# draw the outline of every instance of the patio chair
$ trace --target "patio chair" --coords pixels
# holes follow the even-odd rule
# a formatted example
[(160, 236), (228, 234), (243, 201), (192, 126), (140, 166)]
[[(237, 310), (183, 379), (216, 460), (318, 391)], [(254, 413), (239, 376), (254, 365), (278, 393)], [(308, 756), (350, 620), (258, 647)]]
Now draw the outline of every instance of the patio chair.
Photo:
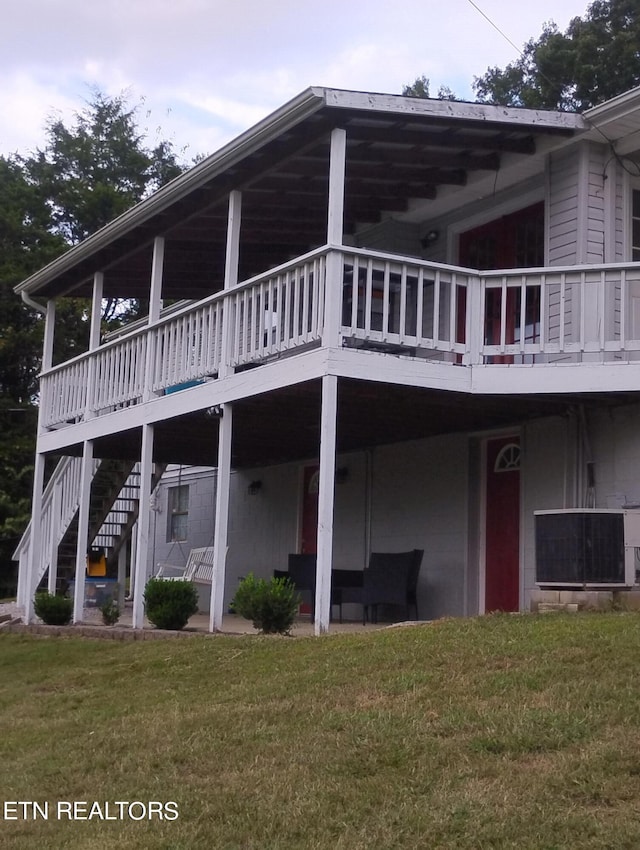
[(367, 622), (371, 608), (371, 622), (378, 622), (378, 606), (383, 605), (400, 607), (404, 608), (405, 618), (409, 619), (410, 606), (414, 607), (418, 619), (417, 592), (417, 583), (424, 550), (412, 550), (407, 552), (393, 553), (372, 552), (370, 557), (369, 564), (363, 575), (363, 625)]
[(311, 609), (311, 619), (315, 619), (316, 566), (317, 559), (316, 554), (289, 554), (288, 559), (288, 574), (302, 598), (303, 603), (308, 604)]

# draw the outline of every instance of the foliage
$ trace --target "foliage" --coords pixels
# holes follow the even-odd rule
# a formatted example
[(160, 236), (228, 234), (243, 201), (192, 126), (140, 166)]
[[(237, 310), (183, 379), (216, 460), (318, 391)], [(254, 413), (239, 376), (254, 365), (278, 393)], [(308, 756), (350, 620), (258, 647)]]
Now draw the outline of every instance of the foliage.
[(116, 602), (110, 598), (101, 605), (99, 610), (101, 612), (103, 623), (108, 626), (116, 624), (120, 618), (120, 610)]
[(73, 612), (73, 602), (70, 598), (53, 594), (46, 592), (36, 594), (34, 601), (34, 610), (36, 615), (47, 625), (67, 625), (71, 620)]
[(287, 578), (258, 579), (250, 572), (239, 584), (231, 606), (233, 611), (243, 617), (252, 621), (254, 627), (265, 633), (289, 633), (300, 605), (300, 597), (291, 581)]
[[(183, 170), (169, 141), (158, 141), (150, 148), (139, 125), (139, 107), (130, 108), (126, 96), (111, 98), (96, 91), (70, 127), (52, 118), (47, 127), (47, 145), (30, 156), (0, 157), (0, 579), (12, 570), (11, 555), (29, 518), (32, 468), (37, 416), (36, 405), (44, 320), (37, 311), (25, 305), (12, 288), (81, 240)], [(57, 335), (53, 362), (61, 362), (86, 350), (88, 337), (88, 302), (64, 297), (56, 302), (56, 323), (66, 331)], [(115, 300), (105, 305), (105, 329), (122, 322), (123, 314), (137, 310), (136, 303), (119, 304)]]
[(190, 581), (174, 581), (151, 578), (145, 587), (144, 598), (147, 618), (159, 629), (180, 630), (186, 626), (189, 618), (198, 611), (198, 596), (196, 587)]
[[(535, 850), (629, 850), (640, 846), (638, 811), (640, 724), (637, 672), (640, 618), (637, 614), (560, 614), (451, 619), (412, 627), (289, 640), (270, 640), (260, 636), (192, 636), (180, 640), (100, 641), (73, 636), (61, 642), (0, 632), (2, 672), (0, 780), (15, 800), (50, 800), (49, 819), (19, 817), (2, 822), (2, 850), (38, 847), (218, 850), (236, 848), (370, 850), (475, 850), (479, 848)], [(61, 776), (65, 800), (178, 800), (180, 816), (174, 822), (55, 818), (50, 809), (61, 796)], [(215, 768), (221, 777), (212, 792), (209, 779)]]
[(540, 36), (527, 42), (520, 57), (504, 68), (490, 67), (482, 77), (476, 77), (473, 88), (479, 101), (514, 106), (582, 111), (632, 88), (640, 83), (640, 7), (637, 0), (595, 0), (589, 5), (584, 18), (573, 18), (563, 34), (553, 22), (546, 23)]
[(162, 141), (150, 149), (145, 144), (145, 136), (138, 123), (138, 107), (130, 107), (125, 94), (111, 98), (95, 90), (84, 109), (75, 115), (75, 124), (69, 128), (60, 118), (50, 118), (47, 127), (47, 146), (23, 161), (31, 180), (41, 189), (51, 207), (54, 231), (58, 233), (70, 244), (76, 244), (102, 227), (159, 187), (180, 174), (182, 170), (170, 141)]
[[(412, 84), (403, 86), (402, 95), (426, 99), (430, 98), (430, 81), (425, 75), (421, 75)], [(437, 99), (442, 100), (451, 100), (453, 101), (458, 99), (454, 92), (447, 86), (440, 86), (437, 95)]]

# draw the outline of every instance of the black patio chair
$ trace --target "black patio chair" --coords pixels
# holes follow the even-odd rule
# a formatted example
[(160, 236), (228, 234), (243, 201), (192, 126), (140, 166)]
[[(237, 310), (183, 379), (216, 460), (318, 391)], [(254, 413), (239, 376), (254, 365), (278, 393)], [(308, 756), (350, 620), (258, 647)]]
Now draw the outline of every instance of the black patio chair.
[(405, 618), (409, 619), (410, 606), (414, 607), (418, 620), (417, 591), (417, 583), (424, 550), (412, 550), (407, 552), (393, 553), (372, 552), (370, 557), (369, 564), (363, 575), (363, 625), (369, 618), (369, 609), (371, 609), (371, 622), (378, 622), (378, 605), (404, 607)]
[(303, 603), (310, 605), (311, 609), (311, 619), (315, 619), (316, 572), (316, 563), (317, 559), (316, 554), (288, 554), (288, 575), (294, 584), (302, 599)]

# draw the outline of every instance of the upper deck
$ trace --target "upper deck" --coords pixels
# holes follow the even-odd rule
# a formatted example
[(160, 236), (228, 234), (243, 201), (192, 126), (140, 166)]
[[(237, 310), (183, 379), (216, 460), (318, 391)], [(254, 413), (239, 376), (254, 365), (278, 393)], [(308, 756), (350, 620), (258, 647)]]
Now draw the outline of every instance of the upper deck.
[[(364, 250), (325, 247), (217, 294), (127, 330), (89, 352), (41, 374), (41, 428), (54, 430), (172, 395), (178, 389), (219, 382), (227, 388), (247, 369), (291, 359), (312, 349), (342, 354), (326, 366), (350, 376), (349, 367), (365, 351), (370, 379), (394, 382), (394, 369), (401, 383), (498, 394), (534, 392), (573, 392), (637, 389), (637, 369), (640, 362), (640, 264), (629, 264), (481, 272)], [(301, 379), (288, 366), (282, 373), (283, 384)], [(255, 380), (246, 393), (256, 392)], [(201, 404), (211, 404), (210, 392)]]

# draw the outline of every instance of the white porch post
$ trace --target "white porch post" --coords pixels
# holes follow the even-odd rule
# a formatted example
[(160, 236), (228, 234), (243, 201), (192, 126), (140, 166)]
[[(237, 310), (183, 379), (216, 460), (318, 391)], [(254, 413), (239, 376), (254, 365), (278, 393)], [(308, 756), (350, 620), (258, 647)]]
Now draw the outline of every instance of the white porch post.
[[(158, 322), (162, 306), (162, 288), (165, 246), (165, 238), (157, 235), (154, 240), (150, 287), (148, 325), (152, 325)], [(145, 381), (143, 393), (143, 401), (148, 401), (152, 399), (154, 394), (152, 389), (154, 381), (156, 350), (156, 335), (149, 333), (147, 340), (145, 375)]]
[(18, 592), (18, 603), (24, 606), (24, 621), (28, 623), (32, 622), (34, 614), (33, 607), (37, 570), (42, 556), (42, 510), (44, 479), (45, 457), (40, 453), (36, 453), (35, 459), (32, 506), (31, 529), (28, 555), (26, 563), (26, 574), (19, 583)]
[(228, 520), (230, 495), (231, 456), (232, 434), (232, 405), (226, 403), (222, 408), (222, 415), (219, 421), (218, 467), (216, 491), (216, 509), (214, 533), (214, 566), (211, 590), (209, 630), (213, 632), (221, 629), (224, 610), (224, 596), (228, 531)]
[(141, 451), (139, 507), (135, 553), (135, 574), (133, 598), (133, 629), (142, 629), (144, 620), (144, 593), (147, 576), (147, 567), (150, 531), (151, 487), (153, 460), (153, 448), (154, 430), (152, 425), (142, 425), (142, 447)]
[[(331, 135), (327, 229), (327, 244), (339, 248), (343, 243), (344, 196), (346, 161), (346, 132), (342, 129), (334, 129)], [(324, 348), (340, 347), (340, 326), (342, 306), (342, 255), (338, 249), (329, 253), (327, 257), (323, 341)]]
[[(232, 190), (229, 197), (224, 278), (224, 291), (229, 290), (238, 284), (239, 254), (242, 201), (242, 195), (240, 191)], [(224, 377), (230, 370), (232, 335), (231, 331), (233, 318), (231, 314), (230, 299), (225, 299), (223, 310), (221, 349), (221, 355), (219, 367), (219, 377)]]
[[(210, 600), (209, 631), (221, 631), (224, 611), (224, 593), (226, 573), (226, 558), (228, 547), (228, 521), (230, 494), (231, 455), (233, 412), (231, 404), (225, 404), (221, 407), (222, 415), (219, 421), (217, 481), (216, 488), (216, 509), (214, 529), (214, 566)], [(238, 284), (239, 267), (240, 232), (242, 213), (242, 193), (238, 190), (232, 190), (229, 195), (224, 280), (224, 290), (228, 291)], [(221, 353), (219, 368), (219, 377), (224, 378), (231, 370), (232, 321), (231, 300), (226, 298), (223, 307)]]
[(93, 441), (85, 441), (83, 447), (83, 453), (80, 480), (80, 496), (78, 514), (78, 527), (76, 551), (76, 562), (74, 600), (73, 621), (75, 623), (82, 621), (84, 608), (86, 565), (88, 542), (88, 531), (91, 484), (93, 473)]
[(331, 610), (331, 572), (332, 568), (334, 500), (336, 456), (337, 418), (337, 390), (338, 380), (336, 375), (324, 375), (322, 381), (321, 421), (318, 508), (317, 556), (315, 609), (315, 634), (319, 635), (328, 632)]
[[(102, 304), (104, 281), (104, 276), (102, 272), (96, 272), (94, 276), (89, 341), (89, 353), (94, 351), (100, 346), (100, 338), (102, 314)], [(88, 380), (86, 401), (85, 418), (91, 418), (94, 414), (94, 394), (96, 387), (96, 359), (93, 357), (89, 359), (88, 368)]]
[(53, 360), (53, 353), (54, 337), (56, 305), (52, 298), (47, 301), (43, 347), (42, 369), (46, 370), (51, 368)]

